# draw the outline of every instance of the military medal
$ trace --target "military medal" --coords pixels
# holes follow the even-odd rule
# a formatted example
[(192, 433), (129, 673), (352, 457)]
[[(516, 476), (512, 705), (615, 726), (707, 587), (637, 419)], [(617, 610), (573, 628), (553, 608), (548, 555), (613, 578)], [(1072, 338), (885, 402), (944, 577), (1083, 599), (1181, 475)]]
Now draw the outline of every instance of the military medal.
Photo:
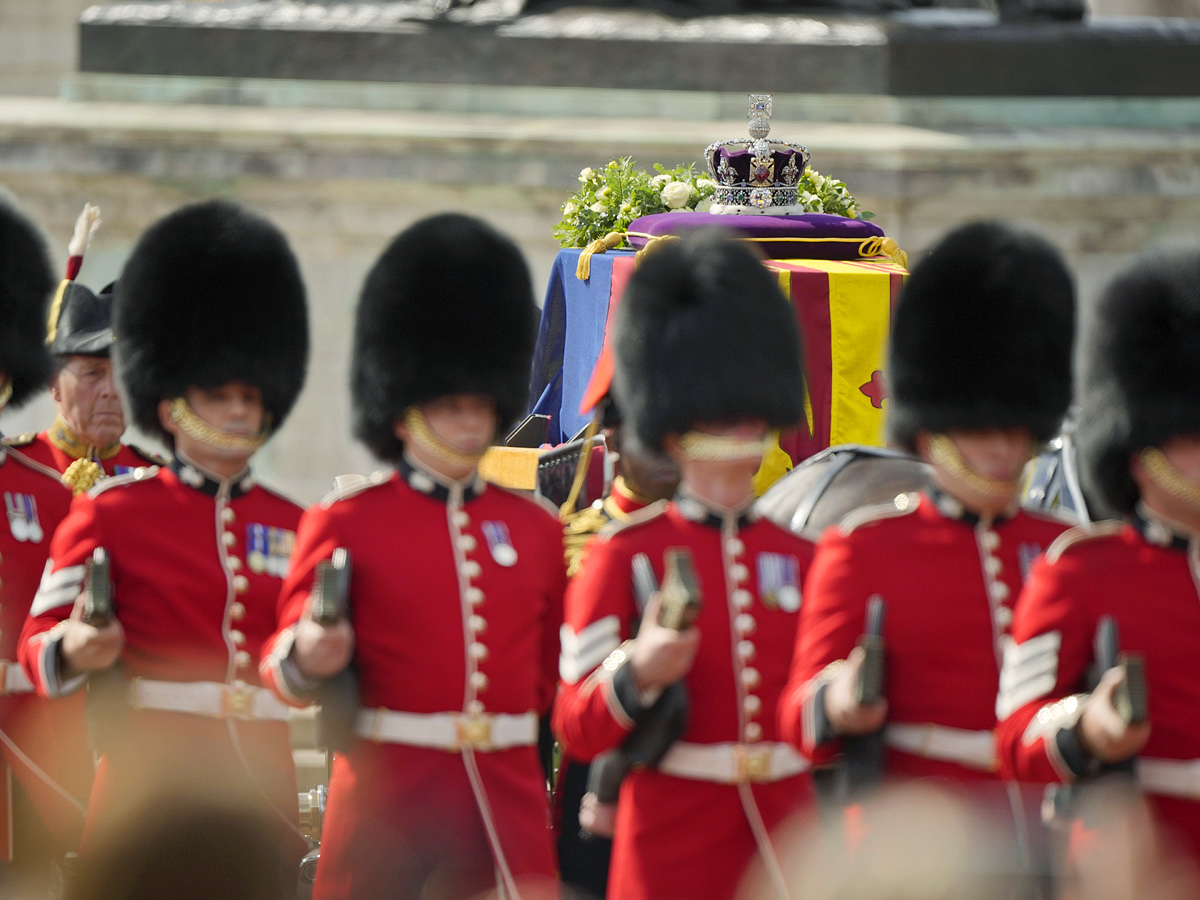
[(491, 554), (497, 564), (507, 568), (516, 564), (518, 557), (517, 552), (512, 543), (510, 533), (505, 523), (501, 521), (484, 521), (481, 526)]
[(268, 549), (266, 527), (260, 524), (252, 523), (247, 526), (247, 565), (254, 574), (264, 574), (267, 569), (268, 558), (267, 553)]
[(797, 560), (792, 556), (774, 553), (759, 553), (757, 559), (757, 571), (760, 598), (767, 607), (789, 613), (793, 613), (799, 610), (802, 598), (799, 586), (799, 568)]
[(29, 494), (5, 492), (5, 505), (11, 534), (16, 541), (21, 542), (40, 543), (45, 535), (39, 521), (35, 498)]

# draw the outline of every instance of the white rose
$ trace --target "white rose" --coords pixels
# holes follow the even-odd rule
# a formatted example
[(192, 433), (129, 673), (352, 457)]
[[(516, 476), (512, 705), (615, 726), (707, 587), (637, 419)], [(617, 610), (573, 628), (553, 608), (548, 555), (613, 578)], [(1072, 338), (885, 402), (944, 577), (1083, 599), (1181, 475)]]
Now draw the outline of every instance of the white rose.
[(592, 211), (598, 213), (602, 213), (606, 210), (604, 204), (600, 202), (597, 202), (592, 204), (589, 208)]
[(717, 186), (715, 182), (710, 179), (702, 178), (696, 180), (696, 185), (698, 189), (713, 188)]
[(693, 211), (685, 206), (681, 208), (674, 208), (667, 211), (670, 213), (689, 213)]
[(657, 174), (650, 179), (650, 183), (654, 186), (657, 187), (662, 185), (669, 181), (669, 176), (662, 174)]
[(575, 203), (568, 202), (563, 209), (563, 214), (566, 216), (570, 216), (574, 215), (577, 211), (577, 207)]
[(696, 204), (695, 209), (696, 212), (709, 212), (713, 204), (712, 197), (702, 199)]
[(688, 184), (676, 181), (668, 184), (663, 188), (660, 195), (663, 203), (672, 209), (677, 209), (686, 205), (691, 193), (691, 188)]
[(586, 182), (592, 178), (594, 173), (592, 167), (586, 167), (580, 171), (579, 182)]

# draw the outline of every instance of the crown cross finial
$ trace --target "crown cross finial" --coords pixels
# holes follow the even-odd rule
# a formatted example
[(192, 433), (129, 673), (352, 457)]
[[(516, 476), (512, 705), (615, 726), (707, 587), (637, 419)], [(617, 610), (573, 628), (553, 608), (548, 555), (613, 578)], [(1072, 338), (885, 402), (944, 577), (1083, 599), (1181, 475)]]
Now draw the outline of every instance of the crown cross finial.
[(772, 95), (766, 94), (750, 94), (748, 105), (749, 133), (753, 139), (765, 139), (769, 133), (771, 127), (770, 122), (772, 114)]

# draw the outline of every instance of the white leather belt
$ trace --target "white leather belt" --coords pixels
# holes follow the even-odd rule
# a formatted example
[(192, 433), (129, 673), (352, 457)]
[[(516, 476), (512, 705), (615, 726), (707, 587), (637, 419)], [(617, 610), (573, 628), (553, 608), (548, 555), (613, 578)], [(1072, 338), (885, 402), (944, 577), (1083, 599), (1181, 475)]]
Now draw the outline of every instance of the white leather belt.
[(33, 693), (34, 686), (19, 664), (13, 661), (0, 660), (0, 696)]
[(728, 742), (724, 743), (703, 744), (678, 741), (673, 744), (657, 767), (658, 771), (677, 777), (727, 784), (775, 782), (808, 770), (808, 762), (792, 747), (786, 743), (769, 742), (750, 744)]
[(483, 752), (535, 745), (538, 739), (538, 715), (532, 711), (521, 714), (485, 714), (471, 715), (449, 712), (423, 714), (402, 712), (380, 708), (360, 711), (356, 723), (356, 733), (361, 737), (377, 742), (395, 743), (454, 752), (469, 749)]
[(998, 768), (993, 731), (974, 731), (936, 725), (931, 723), (921, 724), (896, 723), (887, 726), (884, 731), (884, 743), (889, 747), (922, 757), (957, 763), (966, 767), (984, 771), (994, 771)]
[(1140, 757), (1136, 764), (1137, 781), (1142, 789), (1148, 793), (1200, 800), (1200, 759), (1182, 760)]
[(135, 678), (130, 682), (129, 693), (131, 707), (138, 709), (186, 713), (217, 718), (231, 718), (247, 720), (287, 721), (290, 709), (266, 689), (239, 682), (229, 684), (212, 682), (175, 682)]

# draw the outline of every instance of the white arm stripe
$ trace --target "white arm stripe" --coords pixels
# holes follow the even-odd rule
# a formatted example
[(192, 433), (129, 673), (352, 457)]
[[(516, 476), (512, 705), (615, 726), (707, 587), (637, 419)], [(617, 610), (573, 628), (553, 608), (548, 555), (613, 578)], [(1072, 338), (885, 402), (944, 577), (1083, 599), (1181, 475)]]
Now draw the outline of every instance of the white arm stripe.
[(64, 567), (56, 572), (50, 572), (54, 560), (48, 560), (40, 583), (31, 606), (30, 615), (36, 617), (61, 606), (73, 604), (81, 589), (84, 576), (84, 565), (80, 565)]
[(620, 623), (617, 615), (608, 615), (576, 632), (564, 624), (560, 631), (560, 676), (565, 683), (573, 684), (590, 673), (606, 659), (608, 655), (620, 645)]
[(1057, 630), (1034, 637), (1020, 644), (1008, 643), (1005, 648), (996, 708), (997, 720), (1003, 720), (1025, 704), (1048, 695), (1057, 683), (1062, 635)]

